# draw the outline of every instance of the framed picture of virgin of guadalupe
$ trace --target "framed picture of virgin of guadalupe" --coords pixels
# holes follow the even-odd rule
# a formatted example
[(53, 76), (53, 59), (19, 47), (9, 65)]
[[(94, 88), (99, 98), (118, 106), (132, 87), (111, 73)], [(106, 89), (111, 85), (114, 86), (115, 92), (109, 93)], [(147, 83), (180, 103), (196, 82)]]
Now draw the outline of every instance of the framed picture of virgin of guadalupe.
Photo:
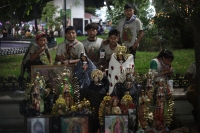
[(121, 133), (121, 132), (125, 133), (129, 133), (129, 115), (127, 114), (114, 114), (110, 115), (105, 115), (104, 118), (104, 133), (116, 133), (120, 132)]
[(78, 115), (71, 115), (61, 116), (60, 119), (60, 133), (92, 133), (91, 130), (91, 120), (90, 115), (84, 115), (78, 114), (80, 115), (76, 114)]
[(31, 79), (35, 78), (36, 73), (38, 72), (41, 75), (39, 76), (43, 76), (45, 80), (46, 81), (50, 80), (61, 74), (66, 72), (70, 72), (71, 76), (73, 73), (74, 69), (74, 65), (70, 64), (70, 65), (65, 66), (67, 65), (35, 65), (31, 66)]

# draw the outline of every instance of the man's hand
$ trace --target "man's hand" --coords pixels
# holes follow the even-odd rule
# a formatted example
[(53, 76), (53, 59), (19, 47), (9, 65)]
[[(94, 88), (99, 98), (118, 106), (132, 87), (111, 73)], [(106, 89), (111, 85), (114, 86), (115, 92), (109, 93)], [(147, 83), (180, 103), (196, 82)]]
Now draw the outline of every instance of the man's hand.
[(105, 45), (109, 44), (109, 40), (107, 39), (108, 40), (103, 40), (103, 45)]
[(50, 58), (49, 62), (51, 66), (52, 64), (52, 60)]
[(88, 66), (89, 65), (83, 65), (83, 70), (86, 71)]
[(46, 48), (47, 47), (44, 46), (40, 47), (40, 48), (38, 52), (39, 54), (43, 52)]
[(67, 60), (63, 61), (64, 64), (67, 65), (69, 64), (69, 60)]
[(66, 59), (64, 55), (62, 54), (63, 55), (59, 55), (58, 58), (59, 61), (64, 61)]
[(134, 43), (133, 47), (132, 45), (133, 50), (136, 50), (138, 45), (138, 43)]
[(169, 71), (170, 73), (173, 72), (173, 67), (170, 67)]
[(173, 73), (173, 67), (170, 67), (170, 68), (164, 71), (163, 70), (163, 75), (168, 75), (169, 73), (169, 75)]

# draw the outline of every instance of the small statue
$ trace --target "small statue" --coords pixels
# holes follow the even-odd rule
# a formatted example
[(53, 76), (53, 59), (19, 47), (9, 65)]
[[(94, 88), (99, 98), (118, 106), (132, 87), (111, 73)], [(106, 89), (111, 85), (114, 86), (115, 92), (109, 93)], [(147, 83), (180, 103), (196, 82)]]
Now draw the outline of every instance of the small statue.
[[(66, 68), (66, 65), (65, 67), (62, 71), (61, 76), (65, 78), (68, 77), (66, 78), (70, 78), (72, 76), (70, 70)], [(59, 74), (57, 77), (60, 78), (61, 78)]]
[(82, 103), (78, 103), (77, 108), (77, 112), (81, 114), (83, 113), (83, 107)]
[(127, 51), (127, 47), (123, 46), (117, 46), (116, 51), (116, 52), (112, 54), (111, 59), (109, 63), (108, 74), (108, 79), (110, 83), (109, 88), (109, 94), (111, 94), (112, 93), (116, 83), (118, 83), (119, 79), (119, 75), (123, 74), (126, 69), (131, 67), (133, 70), (134, 65), (134, 61), (133, 56), (132, 54), (128, 54), (126, 53)]
[(63, 98), (64, 98), (68, 109), (69, 108), (73, 105), (73, 98), (69, 91), (70, 90), (65, 90), (63, 94)]
[(32, 104), (33, 108), (35, 108), (38, 112), (39, 110), (40, 101), (41, 97), (40, 99), (40, 94), (39, 87), (38, 86), (34, 86), (34, 89), (32, 93)]
[(122, 97), (120, 109), (121, 109), (122, 114), (128, 114), (129, 113), (128, 110), (131, 109), (135, 109), (135, 106), (132, 100), (132, 97), (131, 97), (129, 92), (125, 92), (127, 93)]
[(64, 98), (68, 108), (69, 108), (73, 105), (74, 101), (74, 93), (71, 85), (68, 81), (68, 78), (64, 78), (63, 80), (63, 84), (62, 84), (60, 89), (60, 93), (63, 97)]
[(134, 102), (135, 101), (136, 101), (137, 92), (136, 83), (134, 80), (134, 69), (132, 68), (126, 68), (124, 72), (122, 74), (118, 75), (118, 79), (119, 79), (117, 83), (115, 85), (113, 91), (110, 95), (113, 96), (117, 96), (120, 101), (122, 98), (126, 93), (126, 92), (130, 92), (129, 93), (132, 97)]
[(94, 84), (98, 86), (101, 85), (101, 81), (103, 78), (103, 72), (101, 70), (95, 69), (94, 69), (91, 74), (91, 77), (94, 82)]
[(103, 102), (103, 107), (102, 105), (103, 108), (104, 109), (100, 108), (99, 110), (101, 110), (102, 112), (102, 109), (104, 114), (111, 114), (111, 105), (112, 107), (111, 103), (110, 105), (111, 97), (107, 92), (107, 94), (103, 99), (102, 104)]
[(90, 103), (87, 99), (84, 104), (84, 106), (83, 113), (86, 114), (91, 114), (92, 112), (92, 110), (90, 106)]
[(96, 67), (91, 60), (87, 57), (85, 53), (81, 53), (80, 57), (80, 61), (75, 65), (74, 70), (74, 76), (78, 78), (78, 80), (80, 88), (80, 100), (84, 100), (83, 99), (85, 95), (85, 91), (87, 87), (88, 88), (92, 80), (91, 78), (91, 74), (94, 69), (96, 69)]
[(123, 71), (123, 66), (122, 65), (125, 61), (124, 56), (123, 58), (123, 53), (120, 51), (117, 55), (117, 59), (120, 64), (120, 73), (124, 72)]
[(36, 111), (43, 112), (44, 110), (44, 101), (43, 101), (44, 99), (49, 93), (50, 92), (49, 89), (44, 88), (46, 87), (45, 81), (43, 76), (40, 76), (40, 73), (38, 72), (35, 73), (35, 78), (33, 79), (33, 83), (31, 89), (32, 106)]
[(110, 101), (105, 101), (104, 114), (111, 114), (111, 106), (109, 102)]
[(138, 120), (139, 126), (141, 129), (145, 129), (148, 125), (147, 120), (145, 117), (145, 113), (147, 108), (146, 104), (147, 100), (147, 96), (145, 95), (145, 91), (143, 90), (141, 90), (141, 94), (139, 98), (138, 113)]
[(52, 113), (54, 116), (65, 115), (66, 113), (66, 105), (65, 100), (62, 95), (59, 95), (59, 97), (56, 101), (56, 102), (53, 107), (52, 109)]
[(146, 75), (147, 81), (146, 86), (147, 90), (150, 90), (151, 89), (153, 85), (152, 86), (153, 82), (153, 72), (152, 74), (151, 69), (149, 69), (149, 71)]
[(112, 114), (121, 114), (121, 110), (118, 105), (118, 103), (116, 99), (114, 99), (112, 103), (111, 115)]
[(166, 85), (164, 79), (161, 78), (159, 81), (157, 89), (156, 98), (156, 105), (155, 105), (156, 107), (154, 113), (155, 114), (154, 118), (155, 122), (155, 127), (156, 125), (157, 130), (163, 130), (161, 129), (165, 128), (164, 121), (164, 114), (166, 113), (165, 109), (166, 111), (167, 106), (165, 106), (166, 101), (167, 103), (166, 98), (167, 91), (166, 89)]
[(123, 90), (123, 95), (125, 95), (127, 91), (128, 91), (130, 95), (131, 95), (134, 100), (135, 100), (135, 96), (137, 91), (135, 84), (134, 80), (133, 82), (132, 74), (131, 73), (127, 73), (126, 76), (125, 84), (126, 88), (125, 86), (126, 89)]
[(90, 102), (91, 106), (95, 108), (96, 112), (97, 113), (99, 109), (99, 106), (101, 102), (102, 101), (104, 96), (106, 95), (106, 91), (105, 90), (104, 85), (101, 81), (103, 77), (103, 75), (102, 71), (98, 70), (99, 69), (94, 69), (91, 74), (92, 81), (91, 81), (90, 85), (86, 90), (85, 95), (86, 93), (85, 98), (88, 99)]

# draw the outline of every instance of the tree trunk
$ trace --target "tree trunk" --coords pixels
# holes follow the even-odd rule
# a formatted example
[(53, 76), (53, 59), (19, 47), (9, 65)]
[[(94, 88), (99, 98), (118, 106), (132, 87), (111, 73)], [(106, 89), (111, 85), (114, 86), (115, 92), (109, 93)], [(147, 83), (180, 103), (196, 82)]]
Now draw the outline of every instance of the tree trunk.
[(199, 28), (197, 29), (196, 30), (196, 34), (194, 38), (195, 38), (195, 51), (196, 65), (196, 71), (197, 83), (198, 97), (198, 115), (199, 113), (198, 118), (198, 123), (199, 121), (198, 126), (198, 132), (200, 132), (200, 28)]
[(196, 18), (196, 21), (194, 22), (193, 29), (193, 36), (195, 48), (195, 52), (196, 66), (196, 79), (197, 87), (196, 89), (198, 93), (198, 132), (200, 132), (200, 24), (199, 26), (200, 22), (200, 18)]
[(200, 27), (199, 23), (200, 25), (200, 20), (199, 15), (200, 17), (200, 10), (199, 12), (198, 7), (200, 7), (200, 2), (197, 2), (194, 8), (193, 7), (194, 11), (194, 15), (193, 13), (194, 18), (193, 22), (187, 20), (186, 23), (188, 25), (191, 27), (193, 33), (192, 36), (193, 34), (194, 48), (195, 55), (196, 67), (196, 87), (198, 98), (198, 111), (197, 109), (198, 117), (197, 115), (198, 119), (198, 125), (197, 123), (198, 128), (198, 132), (200, 132), (200, 123), (199, 125), (200, 121)]
[(107, 0), (105, 0), (106, 4), (107, 7), (110, 12), (111, 10), (111, 6), (110, 8), (109, 1)]

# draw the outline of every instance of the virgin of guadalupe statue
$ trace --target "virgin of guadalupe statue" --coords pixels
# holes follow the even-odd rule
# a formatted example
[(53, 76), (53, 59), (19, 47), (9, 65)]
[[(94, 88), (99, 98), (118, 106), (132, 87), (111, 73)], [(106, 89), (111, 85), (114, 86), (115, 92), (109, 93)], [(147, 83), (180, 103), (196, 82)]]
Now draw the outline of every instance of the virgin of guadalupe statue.
[(31, 87), (31, 97), (30, 97), (32, 100), (32, 107), (37, 111), (43, 112), (44, 110), (44, 101), (45, 97), (49, 95), (50, 90), (47, 88), (46, 87), (46, 82), (43, 76), (41, 76), (39, 72), (36, 72), (35, 74), (35, 78), (33, 79), (33, 83)]
[(151, 69), (149, 69), (149, 71), (146, 75), (147, 80), (146, 83), (146, 87), (147, 91), (152, 89), (153, 85), (153, 72), (152, 74)]
[(60, 94), (64, 94), (64, 92), (69, 91), (72, 96), (75, 94), (73, 94), (74, 92), (71, 84), (69, 83), (68, 78), (64, 78), (63, 80), (63, 84), (61, 86), (60, 90)]
[(132, 54), (127, 54), (126, 51), (127, 53), (127, 48), (124, 46), (118, 46), (116, 49), (116, 53), (113, 53), (111, 57), (111, 59), (109, 63), (108, 74), (108, 79), (110, 84), (109, 87), (109, 93), (110, 95), (113, 91), (115, 84), (118, 82), (119, 78), (118, 76), (124, 72), (126, 68), (134, 68), (134, 59)]
[(145, 112), (147, 111), (147, 107), (146, 102), (148, 102), (148, 98), (145, 94), (145, 91), (143, 90), (141, 90), (141, 93), (139, 98), (138, 109), (138, 125), (139, 123), (138, 127), (142, 129), (148, 128), (146, 127), (148, 126), (147, 119), (145, 117)]
[(46, 86), (46, 82), (43, 76), (41, 76), (39, 72), (36, 72), (35, 75), (34, 84), (35, 88), (36, 86), (40, 88), (39, 89), (40, 97), (43, 98), (45, 97), (47, 93)]
[(35, 86), (31, 95), (32, 95), (32, 105), (34, 109), (35, 107), (35, 110), (39, 111), (40, 109), (40, 102), (41, 98), (38, 90), (40, 89), (36, 86)]
[(168, 104), (168, 96), (171, 95), (166, 83), (164, 79), (160, 79), (158, 83), (158, 87), (156, 89), (157, 93), (156, 91), (156, 98), (155, 105), (156, 107), (154, 112), (155, 116), (154, 117), (155, 125), (158, 130), (164, 129), (165, 127), (165, 116), (167, 115), (167, 111), (169, 107)]
[(91, 60), (87, 57), (85, 53), (81, 53), (80, 57), (80, 61), (75, 65), (74, 70), (74, 76), (78, 78), (78, 80), (80, 88), (80, 99), (81, 101), (84, 97), (86, 88), (88, 88), (92, 80), (91, 75), (92, 72), (95, 68), (96, 70), (96, 67)]

